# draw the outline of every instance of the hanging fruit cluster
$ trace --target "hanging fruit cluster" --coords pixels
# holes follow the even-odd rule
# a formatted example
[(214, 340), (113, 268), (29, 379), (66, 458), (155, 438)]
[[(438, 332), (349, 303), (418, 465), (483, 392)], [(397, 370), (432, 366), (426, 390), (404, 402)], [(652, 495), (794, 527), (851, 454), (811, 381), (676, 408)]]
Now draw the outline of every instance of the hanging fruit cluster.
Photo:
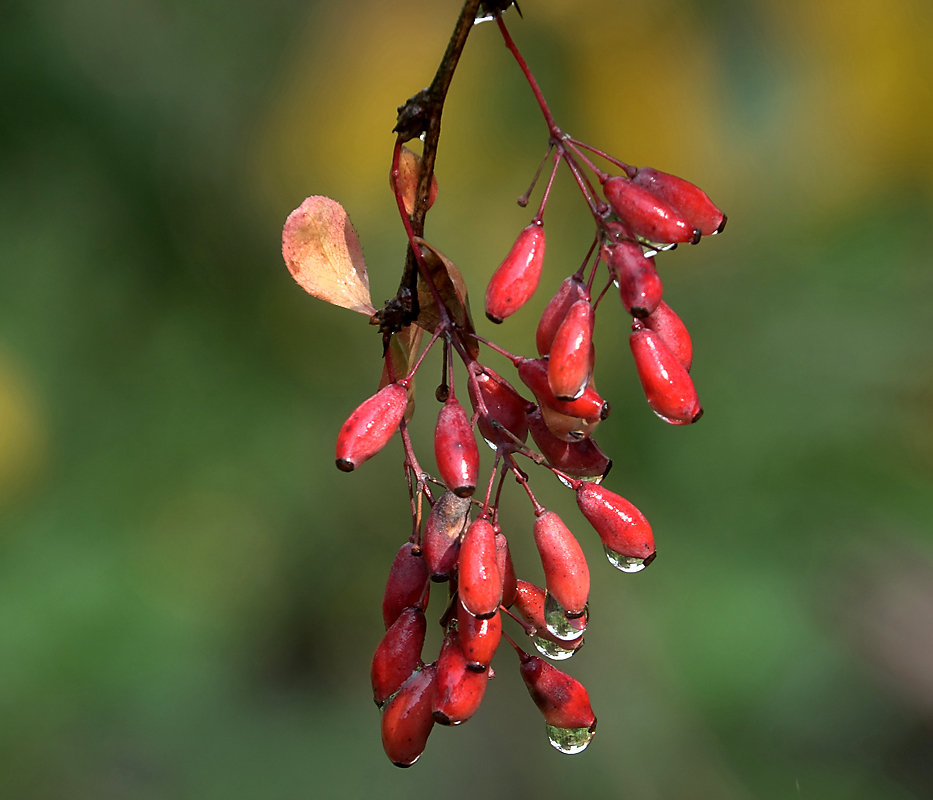
[[(417, 315), (407, 325), (389, 325), (389, 304), (381, 313), (372, 308), (358, 240), (341, 206), (328, 198), (310, 197), (287, 219), (282, 252), (297, 281), (314, 295), (371, 315), (383, 326), (385, 355), (381, 388), (350, 415), (337, 437), (336, 464), (343, 472), (355, 470), (401, 432), (412, 513), (412, 533), (394, 558), (383, 598), (384, 636), (373, 657), (371, 671), (374, 700), (381, 710), (383, 746), (394, 765), (409, 766), (420, 757), (434, 724), (459, 725), (477, 712), (493, 672), (490, 663), (503, 637), (517, 651), (522, 678), (545, 720), (549, 741), (563, 753), (579, 753), (592, 739), (597, 722), (584, 686), (548, 662), (568, 659), (580, 648), (587, 625), (590, 575), (582, 547), (562, 519), (539, 502), (519, 461), (522, 457), (547, 470), (575, 492), (579, 509), (595, 531), (612, 566), (630, 574), (644, 569), (656, 556), (650, 523), (631, 502), (601, 485), (612, 464), (591, 436), (611, 408), (595, 388), (593, 331), (596, 311), (608, 290), (617, 287), (623, 307), (633, 320), (630, 346), (647, 401), (657, 416), (674, 425), (692, 424), (703, 412), (690, 375), (692, 344), (684, 323), (662, 299), (662, 283), (653, 259), (659, 252), (721, 232), (727, 220), (700, 188), (654, 169), (633, 167), (565, 134), (556, 124), (536, 82), (504, 25), (500, 3), (491, 15), (532, 88), (548, 125), (550, 176), (537, 211), (490, 280), (485, 293), (485, 315), (496, 324), (519, 311), (538, 288), (545, 252), (544, 214), (559, 164), (568, 166), (595, 220), (594, 241), (578, 270), (564, 280), (542, 313), (536, 332), (536, 359), (512, 355), (475, 333), (462, 275), (452, 263), (413, 231), (416, 208), (433, 204), (438, 188), (419, 157), (401, 145), (418, 134), (414, 100), (402, 107), (390, 178), (417, 268)], [(528, 494), (534, 517), (532, 531), (544, 577), (544, 587), (517, 578), (498, 513), (504, 481), (511, 474)], [(434, 433), (435, 477), (420, 467), (408, 432), (415, 378), (426, 353), (439, 341), (443, 349), (443, 374), (436, 395), (441, 404)], [(431, 582), (448, 584), (440, 620), (445, 635), (437, 659), (425, 664), (424, 650)], [(480, 359), (482, 343), (512, 362), (528, 398)], [(495, 453), (491, 474), (482, 481), (476, 431)], [(542, 657), (528, 654), (502, 627), (506, 616)], [(464, 379), (471, 410), (460, 403), (455, 384)], [(622, 172), (612, 176), (593, 163), (596, 156)], [(395, 303), (404, 310), (415, 303), (401, 292)], [(465, 367), (456, 381), (455, 354)], [(322, 280), (326, 266), (340, 280)], [(422, 350), (422, 333), (432, 337)]]

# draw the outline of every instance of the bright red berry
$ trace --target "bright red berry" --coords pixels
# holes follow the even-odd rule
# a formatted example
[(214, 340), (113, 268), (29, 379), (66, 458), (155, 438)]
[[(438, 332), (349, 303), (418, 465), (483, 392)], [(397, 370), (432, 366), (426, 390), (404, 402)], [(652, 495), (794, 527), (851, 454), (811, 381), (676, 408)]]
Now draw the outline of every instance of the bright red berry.
[(547, 592), (557, 600), (568, 618), (581, 618), (585, 613), (590, 585), (590, 575), (583, 551), (576, 539), (557, 514), (549, 510), (537, 517), (534, 524), (534, 536), (543, 567)]
[(544, 356), (549, 354), (552, 343), (559, 327), (576, 301), (587, 298), (586, 284), (579, 280), (574, 275), (565, 279), (546, 307), (539, 322), (536, 333), (536, 344), (539, 355)]
[(620, 295), (623, 305), (629, 313), (636, 317), (642, 318), (647, 316), (656, 309), (662, 298), (663, 286), (655, 266), (653, 257), (646, 257), (640, 245), (630, 242), (621, 242), (608, 249), (608, 262), (613, 276), (619, 283)]
[(608, 473), (612, 463), (592, 438), (585, 438), (575, 441), (565, 441), (553, 435), (545, 422), (540, 409), (528, 415), (529, 429), (536, 444), (551, 466), (572, 477), (579, 478), (604, 478)]
[(532, 391), (540, 405), (545, 405), (562, 414), (594, 421), (603, 420), (609, 416), (610, 404), (601, 398), (590, 383), (577, 399), (569, 401), (558, 400), (550, 388), (548, 380), (548, 358), (539, 359), (522, 359), (516, 364), (520, 379)]
[(469, 497), (474, 493), (479, 469), (479, 454), (471, 425), (466, 413), (459, 401), (451, 398), (443, 406), (439, 414), (435, 431), (435, 455), (440, 475), (450, 490), (460, 497)]
[(662, 300), (654, 311), (641, 321), (645, 327), (654, 331), (685, 369), (689, 372), (692, 364), (692, 342), (688, 330), (677, 314)]
[(359, 406), (350, 416), (341, 429), (336, 443), (336, 462), (339, 469), (347, 472), (351, 471), (380, 451), (389, 441), (398, 428), (408, 403), (408, 388), (404, 382), (396, 382), (386, 386)]
[(588, 300), (583, 299), (574, 303), (571, 307), (553, 339), (548, 360), (548, 381), (550, 389), (558, 400), (571, 401), (582, 395), (589, 379), (592, 367), (591, 355), (594, 321), (593, 307)]
[[(513, 444), (512, 440), (493, 426), (490, 422), (495, 421), (522, 442), (526, 440), (528, 434), (526, 412), (532, 405), (527, 401), (504, 379), (489, 368), (477, 366), (471, 369), (488, 413), (488, 418), (481, 414), (478, 419), (478, 426), (484, 439), (494, 447), (500, 444)], [(479, 406), (474, 380), (468, 382), (469, 393), (474, 410), (478, 410)]]
[(626, 572), (638, 572), (655, 558), (655, 548), (652, 530), (645, 516), (629, 501), (601, 486), (591, 483), (582, 483), (576, 493), (578, 507), (595, 529), (600, 538), (609, 561), (617, 568)]
[(540, 278), (545, 250), (545, 236), (543, 226), (540, 222), (533, 222), (522, 230), (506, 257), (491, 278), (486, 291), (485, 300), (485, 311), (488, 318), (495, 323), (500, 323), (526, 303), (537, 287)]
[(723, 230), (727, 220), (726, 216), (713, 204), (708, 195), (696, 186), (678, 177), (650, 168), (643, 167), (638, 169), (632, 180), (636, 184), (648, 190), (673, 208), (691, 225), (701, 231), (702, 235), (713, 235)]
[(478, 709), (482, 701), (489, 678), (488, 671), (478, 672), (470, 668), (470, 664), (460, 645), (460, 638), (457, 628), (451, 628), (446, 635), (437, 663), (437, 674), (432, 708), (434, 720), (442, 725), (457, 725), (469, 719)]
[(615, 176), (607, 179), (603, 184), (603, 192), (614, 213), (638, 236), (655, 243), (696, 243), (702, 234), (680, 214), (669, 205), (650, 191), (623, 176)]
[(703, 410), (691, 377), (677, 358), (667, 347), (659, 335), (650, 329), (638, 326), (630, 336), (630, 344), (637, 370), (647, 401), (656, 414), (666, 421), (675, 424), (689, 424), (695, 422), (702, 416)]
[(501, 612), (487, 619), (480, 620), (469, 613), (462, 604), (458, 604), (457, 611), (457, 622), (460, 639), (460, 644), (467, 661), (467, 668), (473, 671), (482, 672), (487, 668), (500, 643), (502, 629)]
[(395, 693), (414, 671), (422, 665), (421, 657), (426, 631), (426, 620), (422, 609), (416, 608), (406, 608), (386, 632), (375, 652), (371, 666), (371, 679), (375, 702), (380, 708), (390, 696)]
[(385, 752), (394, 765), (401, 767), (408, 767), (415, 763), (423, 752), (434, 722), (432, 711), (436, 665), (430, 664), (410, 676), (397, 693), (384, 707), (381, 719), (382, 739)]
[(488, 519), (478, 518), (471, 525), (463, 537), (460, 552), (458, 569), (460, 602), (470, 614), (480, 619), (489, 618), (497, 612), (502, 598), (502, 580), (498, 569), (495, 531)]
[(469, 522), (470, 499), (459, 497), (448, 490), (434, 504), (428, 516), (422, 538), (422, 551), (424, 560), (433, 580), (439, 582), (447, 581), (456, 567), (460, 549), (460, 537)]
[(597, 721), (592, 709), (586, 689), (580, 682), (538, 657), (526, 654), (522, 659), (521, 674), (532, 698), (544, 716), (551, 744), (562, 752), (577, 753), (584, 749), (592, 739)]
[(427, 604), (429, 593), (429, 571), (422, 555), (413, 555), (414, 544), (406, 542), (399, 550), (391, 567), (384, 594), (382, 607), (385, 626), (387, 630), (396, 620), (405, 608), (421, 603), (424, 608)]

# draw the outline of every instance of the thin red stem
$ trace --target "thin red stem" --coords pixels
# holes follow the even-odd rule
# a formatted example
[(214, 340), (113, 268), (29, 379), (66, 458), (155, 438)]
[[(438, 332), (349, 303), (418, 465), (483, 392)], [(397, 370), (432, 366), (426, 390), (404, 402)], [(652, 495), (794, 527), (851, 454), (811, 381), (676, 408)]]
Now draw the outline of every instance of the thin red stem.
[(563, 132), (557, 125), (538, 84), (526, 62), (511, 37), (505, 25), (501, 15), (496, 17), (496, 22), (503, 37), (505, 44), (516, 60), (535, 96), (546, 122), (552, 139), (559, 140), (563, 137)]

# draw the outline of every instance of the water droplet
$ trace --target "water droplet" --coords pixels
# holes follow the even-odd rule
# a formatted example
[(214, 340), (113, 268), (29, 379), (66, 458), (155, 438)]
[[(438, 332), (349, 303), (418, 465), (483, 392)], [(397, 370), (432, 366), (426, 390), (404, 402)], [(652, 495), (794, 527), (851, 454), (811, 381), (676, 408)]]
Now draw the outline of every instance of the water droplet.
[(488, 15), (483, 15), (475, 17), (473, 25), (475, 25), (494, 20), (496, 16), (486, 14)]
[(498, 446), (491, 441), (484, 437), (483, 436), (483, 441), (494, 451), (498, 451)]
[(546, 726), (548, 738), (553, 747), (564, 754), (576, 754), (584, 751), (595, 735), (595, 723), (592, 727), (574, 728), (561, 728), (549, 725)]
[(573, 488), (571, 481), (564, 477), (560, 474), (557, 474), (557, 476), (561, 483), (562, 483), (569, 488)]
[(627, 573), (634, 573), (642, 571), (647, 565), (643, 559), (625, 556), (604, 545), (604, 550), (608, 560), (612, 566), (621, 571)]
[(532, 635), (531, 640), (538, 652), (549, 659), (556, 661), (560, 661), (567, 660), (575, 654), (576, 649), (567, 649), (554, 642), (548, 640), (538, 636)]
[(582, 636), (586, 628), (588, 616), (588, 608), (584, 608), (584, 614), (576, 618), (569, 618), (565, 610), (561, 605), (550, 593), (546, 593), (545, 604), (545, 623), (550, 633), (559, 639), (566, 641), (572, 641)]

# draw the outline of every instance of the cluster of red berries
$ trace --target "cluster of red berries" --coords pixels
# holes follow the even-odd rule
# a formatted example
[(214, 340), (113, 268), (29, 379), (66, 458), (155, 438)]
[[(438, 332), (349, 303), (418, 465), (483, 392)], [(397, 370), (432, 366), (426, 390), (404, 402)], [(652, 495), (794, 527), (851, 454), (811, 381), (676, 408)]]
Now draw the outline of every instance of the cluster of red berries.
[[(581, 752), (592, 738), (597, 724), (585, 687), (541, 657), (526, 653), (503, 629), (503, 615), (511, 618), (540, 654), (551, 661), (568, 659), (580, 648), (587, 625), (590, 574), (582, 548), (563, 521), (538, 501), (516, 459), (520, 455), (547, 469), (575, 492), (578, 506), (597, 534), (612, 566), (630, 574), (644, 569), (655, 557), (654, 535), (646, 518), (629, 501), (600, 485), (612, 464), (591, 436), (611, 408), (595, 388), (593, 331), (596, 310), (609, 288), (617, 286), (625, 310), (633, 318), (630, 346), (649, 406), (666, 422), (681, 425), (696, 422), (703, 413), (690, 374), (693, 347), (685, 325), (662, 298), (662, 285), (653, 259), (657, 253), (722, 231), (726, 218), (699, 188), (679, 178), (649, 168), (636, 169), (563, 133), (554, 122), (537, 85), (497, 13), (496, 22), (537, 97), (550, 131), (548, 156), (554, 163), (539, 209), (490, 280), (485, 296), (485, 315), (497, 324), (518, 311), (537, 290), (545, 254), (544, 212), (559, 163), (568, 165), (594, 217), (594, 242), (578, 270), (564, 280), (542, 314), (536, 333), (537, 359), (512, 355), (474, 333), (465, 299), (441, 286), (426, 262), (425, 243), (411, 233), (414, 182), (402, 172), (419, 175), (419, 159), (396, 144), (391, 182), (432, 308), (431, 325), (421, 324), (433, 338), (407, 373), (399, 375), (390, 351), (386, 353), (385, 385), (351, 414), (337, 437), (336, 464), (350, 472), (375, 455), (400, 430), (412, 511), (412, 534), (395, 556), (383, 598), (384, 636), (373, 657), (371, 674), (374, 698), (381, 711), (383, 747), (394, 765), (409, 766), (420, 757), (433, 726), (462, 724), (477, 711), (493, 673), (490, 663), (503, 637), (518, 653), (522, 678), (544, 717), (551, 745), (565, 753)], [(438, 478), (421, 469), (408, 432), (414, 378), (427, 351), (440, 339), (444, 347), (444, 368), (436, 398), (442, 403), (433, 435)], [(544, 588), (517, 578), (498, 512), (506, 476), (513, 475), (529, 496), (534, 512), (533, 534), (544, 575)], [(423, 656), (431, 582), (447, 582), (447, 598), (440, 620), (445, 633), (438, 659), (426, 665)], [(481, 342), (510, 359), (533, 402), (478, 359)], [(460, 403), (454, 390), (453, 352), (463, 361), (472, 415)], [(495, 452), (494, 464), (483, 491), (475, 429)], [(591, 163), (589, 152), (618, 167), (623, 174), (609, 175)], [(607, 266), (604, 289), (592, 291), (602, 263)], [(529, 432), (538, 450), (527, 446)], [(435, 498), (432, 484), (444, 490)]]

